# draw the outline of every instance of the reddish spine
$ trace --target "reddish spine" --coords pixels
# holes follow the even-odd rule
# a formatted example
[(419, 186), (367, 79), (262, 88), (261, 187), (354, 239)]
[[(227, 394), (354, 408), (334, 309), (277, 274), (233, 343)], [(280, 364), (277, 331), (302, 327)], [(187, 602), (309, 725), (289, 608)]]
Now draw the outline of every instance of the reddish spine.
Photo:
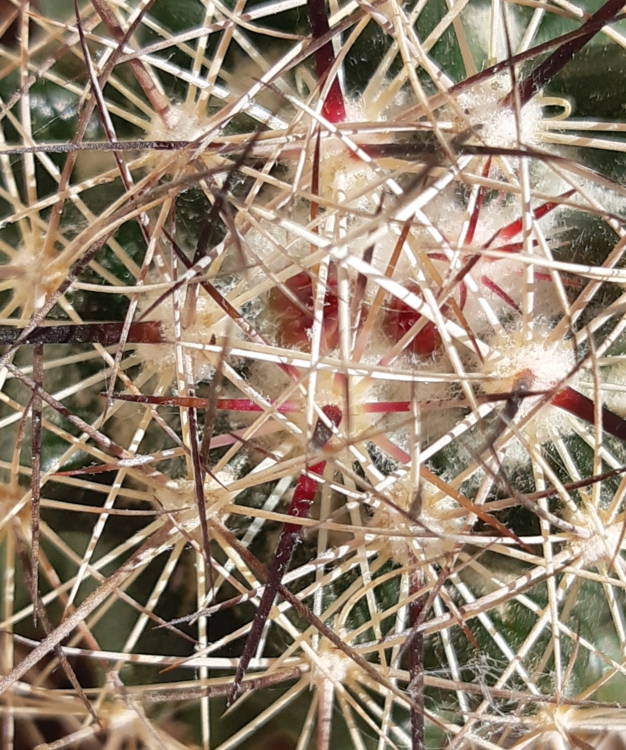
[[(342, 91), (336, 76), (331, 85), (322, 109), (322, 113), (325, 119), (334, 124), (342, 122), (346, 119), (346, 111)], [(324, 0), (307, 0), (307, 10), (313, 38), (318, 39), (329, 33), (330, 29)], [(332, 42), (328, 41), (317, 50), (315, 54), (317, 75), (320, 83), (324, 82), (335, 60)]]
[[(290, 562), (301, 528), (298, 524), (286, 523), (279, 541), (277, 551), (269, 571), (268, 578), (249, 634), (242, 654), (240, 658), (228, 702), (233, 703), (241, 692), (241, 684), (251, 659), (256, 650), (277, 593)], [(324, 470), (326, 461), (320, 461), (310, 467), (308, 473), (300, 476), (287, 514), (294, 518), (307, 518), (317, 490), (318, 483)], [(319, 419), (316, 424), (310, 446), (313, 451), (322, 451), (332, 435), (330, 427)], [(341, 410), (334, 406), (325, 406), (323, 412), (333, 426), (337, 426), (342, 418)]]

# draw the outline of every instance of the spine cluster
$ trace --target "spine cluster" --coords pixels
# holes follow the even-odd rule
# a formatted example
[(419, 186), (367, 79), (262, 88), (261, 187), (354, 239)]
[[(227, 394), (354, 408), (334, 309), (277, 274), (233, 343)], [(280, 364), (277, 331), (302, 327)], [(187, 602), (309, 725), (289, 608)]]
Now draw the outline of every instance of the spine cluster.
[[(313, 0), (252, 5), (180, 4), (181, 16), (165, 1), (129, 7), (106, 0), (90, 0), (68, 18), (43, 17), (28, 4), (13, 14), (20, 33), (2, 37), (0, 169), (2, 516), (0, 692), (2, 747), (227, 748), (255, 746), (456, 748), (609, 746), (619, 741), (626, 641), (623, 612), (624, 480), (626, 425), (620, 391), (624, 338), (624, 190), (606, 153), (620, 154), (623, 123), (589, 113), (574, 120), (566, 73), (581, 74), (581, 54), (623, 57), (624, 40), (614, 22), (622, 7), (611, 0), (593, 14), (571, 4), (547, 7), (427, 3), (340, 4)], [(618, 94), (599, 72), (593, 83), (609, 98)]]

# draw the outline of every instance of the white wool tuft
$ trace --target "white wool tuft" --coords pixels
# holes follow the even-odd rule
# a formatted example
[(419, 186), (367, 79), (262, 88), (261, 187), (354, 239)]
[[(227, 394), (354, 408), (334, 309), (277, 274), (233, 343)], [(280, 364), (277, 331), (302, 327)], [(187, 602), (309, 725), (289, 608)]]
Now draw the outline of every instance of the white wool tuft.
[(600, 519), (594, 519), (585, 509), (581, 509), (570, 515), (569, 520), (579, 527), (586, 528), (589, 532), (589, 538), (576, 538), (571, 544), (572, 554), (577, 558), (577, 563), (587, 568), (599, 564), (610, 564), (619, 554), (620, 550), (624, 548), (623, 518), (611, 524), (606, 524)]
[(409, 476), (405, 476), (394, 484), (384, 493), (390, 502), (379, 501), (368, 526), (392, 532), (396, 531), (399, 536), (381, 535), (380, 539), (388, 549), (391, 559), (398, 564), (406, 564), (408, 553), (419, 554), (430, 560), (438, 558), (450, 551), (456, 543), (456, 536), (460, 533), (467, 522), (467, 512), (452, 498), (424, 482), (420, 484), (421, 506), (418, 518), (414, 521), (406, 517), (416, 496), (415, 488), (411, 485)]
[(319, 652), (316, 659), (312, 664), (312, 681), (317, 682), (321, 680), (328, 680), (330, 676), (335, 682), (343, 683), (354, 666), (354, 662), (344, 653), (333, 647), (323, 647)]
[[(512, 332), (494, 336), (489, 342), (494, 352), (484, 363), (481, 373), (486, 377), (482, 387), (488, 393), (507, 393), (512, 391), (521, 376), (530, 377), (529, 389), (549, 392), (556, 388), (574, 368), (577, 360), (571, 342), (561, 340), (549, 341), (550, 328), (541, 322), (535, 324), (531, 340), (527, 340), (520, 328)], [(562, 410), (546, 404), (531, 422), (535, 438), (541, 443), (549, 441), (554, 430), (570, 432), (569, 419)], [(530, 412), (542, 397), (525, 398), (516, 416), (520, 419)]]
[[(227, 335), (232, 338), (238, 335), (238, 328), (231, 324), (227, 315), (204, 291), (200, 289), (196, 302), (195, 313), (192, 323), (182, 329), (181, 343), (209, 345), (213, 336), (217, 340)], [(171, 294), (154, 309), (146, 319), (161, 322), (166, 340), (173, 344), (143, 344), (137, 345), (135, 356), (140, 360), (143, 366), (156, 372), (176, 369), (176, 356), (174, 316), (174, 306)], [(213, 353), (199, 349), (183, 348), (183, 355), (191, 357), (195, 383), (209, 379), (213, 373), (215, 357)], [(160, 293), (146, 295), (142, 306), (145, 310), (160, 297)], [(182, 313), (185, 301), (181, 301), (180, 308)]]
[[(466, 118), (465, 122), (475, 129), (477, 138), (486, 144), (494, 147), (513, 148), (518, 145), (518, 133), (517, 116), (513, 108), (502, 104), (511, 87), (510, 79), (506, 74), (488, 80), (459, 95), (457, 101)], [(519, 137), (523, 145), (532, 145), (536, 143), (542, 116), (542, 108), (534, 99), (524, 106), (519, 125)]]

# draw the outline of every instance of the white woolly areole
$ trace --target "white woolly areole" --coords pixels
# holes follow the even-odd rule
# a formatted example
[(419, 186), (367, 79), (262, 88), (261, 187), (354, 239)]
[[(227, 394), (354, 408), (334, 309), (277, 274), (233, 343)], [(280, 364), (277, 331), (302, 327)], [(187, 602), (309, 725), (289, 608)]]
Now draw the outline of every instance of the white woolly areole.
[[(576, 360), (571, 342), (561, 340), (555, 341), (547, 341), (550, 331), (547, 325), (539, 323), (534, 327), (532, 339), (527, 340), (521, 329), (493, 337), (489, 342), (494, 352), (484, 363), (481, 373), (486, 377), (482, 387), (488, 393), (511, 393), (519, 384), (520, 378), (524, 377), (527, 388), (534, 391), (550, 391), (557, 389), (559, 385), (574, 368)], [(554, 431), (562, 433), (571, 431), (569, 420), (562, 410), (546, 404), (526, 428), (534, 431), (534, 438), (541, 443), (549, 441)], [(517, 414), (517, 419), (523, 419), (543, 396), (524, 398)], [(574, 380), (569, 383), (574, 386)]]
[(343, 683), (354, 666), (354, 662), (344, 653), (333, 647), (324, 647), (318, 652), (315, 662), (312, 658), (312, 682), (316, 683), (331, 678), (336, 682)]
[[(353, 207), (365, 210), (372, 210), (372, 197), (368, 185), (378, 182), (380, 178), (375, 169), (366, 161), (356, 155), (338, 135), (321, 139), (320, 151), (319, 190), (323, 197), (336, 198), (338, 192), (343, 193), (342, 203), (351, 203)], [(357, 132), (359, 123), (381, 123), (386, 121), (389, 114), (399, 107), (405, 98), (402, 93), (397, 95), (388, 111), (380, 111), (375, 102), (367, 102), (362, 99), (355, 100), (345, 99), (346, 124), (353, 123)], [(346, 136), (355, 144), (366, 144), (385, 143), (389, 141), (389, 133), (365, 133)], [(384, 159), (375, 160), (379, 166), (384, 165)]]
[[(191, 324), (182, 328), (180, 340), (183, 345), (183, 354), (191, 357), (195, 383), (207, 379), (212, 375), (216, 354), (200, 349), (184, 347), (185, 342), (204, 345), (209, 345), (214, 336), (217, 341), (227, 335), (232, 338), (238, 336), (238, 329), (229, 323), (229, 318), (224, 312), (203, 290), (199, 290), (195, 306), (195, 312)], [(145, 367), (160, 373), (166, 370), (176, 371), (176, 344), (137, 344), (136, 355)], [(159, 306), (148, 315), (147, 320), (161, 322), (164, 336), (167, 341), (175, 342), (174, 305), (171, 294)], [(146, 296), (145, 302), (142, 301), (141, 308), (147, 309), (160, 297), (160, 293)], [(182, 317), (184, 308), (184, 297), (179, 307)]]
[(623, 521), (621, 517), (606, 528), (598, 529), (598, 523), (583, 510), (579, 510), (574, 514), (570, 515), (569, 520), (577, 526), (585, 528), (590, 532), (589, 539), (576, 539), (571, 544), (571, 550), (578, 563), (586, 568), (593, 566), (599, 563), (610, 564), (624, 547)]
[[(187, 479), (171, 479), (164, 486), (155, 490), (154, 495), (158, 502), (166, 511), (174, 513), (178, 524), (185, 527), (189, 534), (199, 529), (200, 523), (194, 481)], [(232, 499), (232, 495), (225, 488), (234, 481), (235, 477), (233, 472), (228, 468), (219, 473), (216, 480), (209, 477), (205, 480), (204, 487), (205, 502), (207, 517), (211, 517), (219, 513), (221, 507)]]
[[(239, 232), (245, 237), (247, 252), (251, 253), (253, 258), (262, 261), (272, 273), (278, 273), (291, 267), (294, 275), (306, 268), (306, 263), (299, 264), (299, 260), (304, 262), (311, 252), (311, 245), (297, 234), (274, 221), (260, 220), (250, 227), (243, 212), (240, 212), (234, 220)], [(260, 283), (266, 282), (263, 291), (267, 291), (275, 283), (268, 277), (267, 270), (260, 264), (253, 264), (248, 270), (249, 276), (248, 286), (253, 289)], [(295, 223), (305, 225), (310, 221), (309, 207), (299, 203), (294, 206), (291, 216)]]
[(67, 269), (63, 264), (47, 258), (42, 263), (42, 254), (41, 247), (43, 243), (43, 239), (36, 235), (28, 234), (15, 256), (9, 258), (9, 263), (2, 266), (4, 278), (12, 279), (13, 301), (17, 307), (21, 308), (23, 318), (30, 317), (34, 311), (42, 307), (50, 295), (56, 290), (67, 274)]
[(424, 482), (420, 484), (421, 504), (419, 515), (414, 522), (406, 516), (415, 499), (416, 491), (408, 476), (402, 478), (388, 489), (385, 494), (390, 502), (380, 501), (369, 523), (370, 527), (392, 532), (397, 531), (400, 536), (379, 536), (388, 550), (391, 559), (398, 564), (406, 564), (409, 552), (420, 554), (428, 560), (436, 559), (450, 551), (455, 545), (457, 536), (463, 529), (467, 521), (467, 512), (452, 498)]
[[(173, 142), (188, 141), (192, 142), (201, 138), (211, 130), (215, 130), (215, 125), (207, 115), (198, 113), (193, 104), (183, 103), (185, 104), (173, 104), (168, 108), (167, 123), (159, 116), (155, 116), (150, 126), (146, 131), (145, 140), (150, 141), (169, 141)], [(175, 171), (188, 165), (190, 155), (193, 151), (180, 151), (178, 156), (170, 152), (152, 152), (149, 157), (152, 161), (156, 160), (168, 164), (166, 171)], [(219, 160), (205, 153), (201, 158), (204, 163), (208, 168), (218, 166)]]
[[(463, 126), (469, 125), (476, 130), (476, 137), (487, 145), (504, 148), (514, 148), (518, 143), (518, 129), (516, 113), (513, 109), (503, 103), (511, 87), (510, 77), (506, 75), (491, 78), (458, 95), (457, 104), (465, 115)], [(519, 136), (522, 144), (532, 145), (537, 143), (543, 108), (534, 100), (530, 100), (523, 108), (519, 124)]]

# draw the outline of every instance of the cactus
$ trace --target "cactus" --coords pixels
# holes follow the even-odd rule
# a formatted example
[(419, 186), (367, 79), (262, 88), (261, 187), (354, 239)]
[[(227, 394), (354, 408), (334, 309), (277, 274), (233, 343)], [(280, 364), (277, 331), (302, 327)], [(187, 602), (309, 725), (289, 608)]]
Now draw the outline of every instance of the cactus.
[(626, 193), (623, 183), (622, 4), (465, 2), (353, 3), (289, 0), (254, 3), (189, 0), (30, 2), (1, 5), (0, 142), (1, 571), (0, 746), (11, 748), (212, 748), (609, 748), (624, 744), (626, 691), (625, 549), (624, 269)]

